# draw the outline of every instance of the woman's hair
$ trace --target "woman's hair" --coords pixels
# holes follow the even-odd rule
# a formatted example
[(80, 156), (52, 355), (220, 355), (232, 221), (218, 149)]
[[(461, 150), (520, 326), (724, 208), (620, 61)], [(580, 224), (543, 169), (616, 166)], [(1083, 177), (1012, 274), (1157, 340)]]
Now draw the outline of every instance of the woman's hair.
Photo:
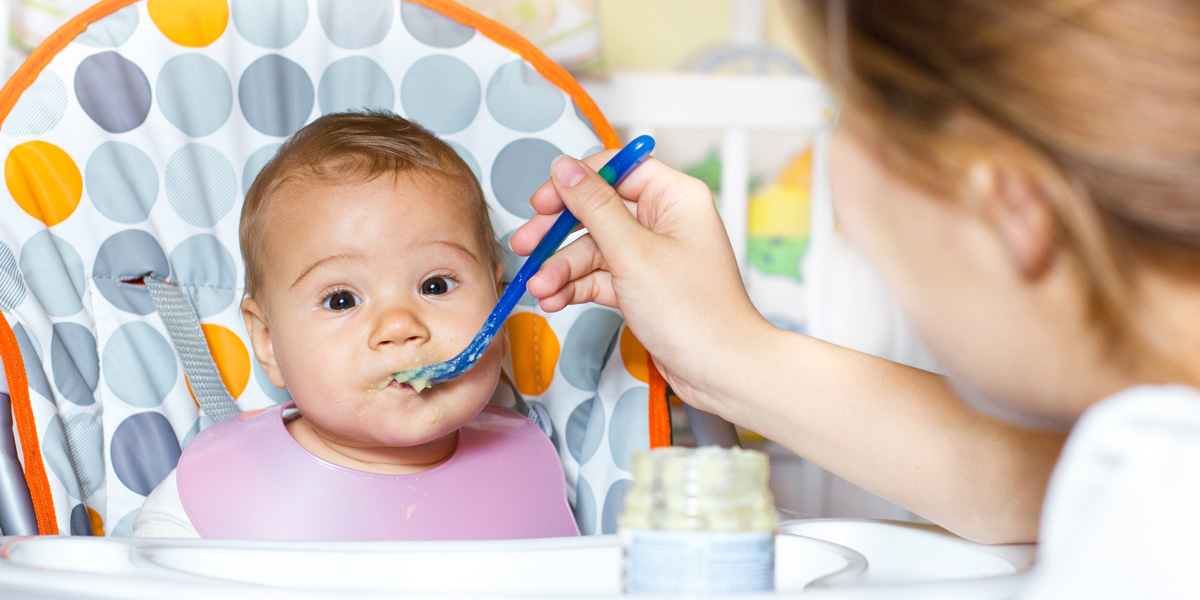
[(374, 111), (337, 113), (322, 116), (300, 130), (282, 144), (275, 156), (259, 173), (246, 196), (241, 215), (239, 238), (246, 271), (245, 292), (253, 297), (259, 289), (263, 264), (264, 217), (271, 198), (286, 186), (313, 183), (350, 183), (368, 181), (380, 176), (392, 176), (409, 171), (420, 172), (436, 178), (453, 193), (466, 201), (465, 217), (474, 227), (484, 263), (489, 266), (499, 265), (499, 251), (487, 204), (479, 183), (467, 164), (450, 146), (422, 127), (390, 112)]
[(980, 159), (1027, 174), (1055, 215), (1055, 238), (1081, 266), (1088, 292), (1088, 313), (1118, 345), (1154, 346), (1155, 337), (1131, 312), (1133, 264), (1140, 249), (1167, 249), (1166, 255), (1200, 257), (1200, 3), (1172, 0), (798, 0), (801, 26), (815, 67), (831, 87), (851, 121), (868, 124), (863, 130), (887, 167), (918, 184), (945, 192), (961, 191), (966, 167)]

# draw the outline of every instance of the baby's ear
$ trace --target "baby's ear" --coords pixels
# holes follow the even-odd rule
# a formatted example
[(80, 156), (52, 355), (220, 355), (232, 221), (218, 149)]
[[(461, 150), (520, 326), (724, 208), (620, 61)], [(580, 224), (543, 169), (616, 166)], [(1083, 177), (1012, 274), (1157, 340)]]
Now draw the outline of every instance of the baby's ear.
[(277, 363), (273, 350), (270, 334), (270, 330), (261, 306), (254, 298), (246, 297), (241, 304), (241, 311), (257, 362), (275, 386), (281, 388), (286, 387)]

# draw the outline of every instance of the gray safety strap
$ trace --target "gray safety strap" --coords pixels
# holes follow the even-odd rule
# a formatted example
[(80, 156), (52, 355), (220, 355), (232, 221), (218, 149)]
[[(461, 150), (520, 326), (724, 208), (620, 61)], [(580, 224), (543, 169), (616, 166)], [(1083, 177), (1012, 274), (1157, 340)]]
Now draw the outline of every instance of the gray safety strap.
[(203, 333), (197, 312), (183, 290), (179, 285), (147, 274), (143, 279), (156, 310), (159, 314), (181, 358), (185, 374), (197, 401), (204, 413), (214, 422), (242, 412), (222, 382)]

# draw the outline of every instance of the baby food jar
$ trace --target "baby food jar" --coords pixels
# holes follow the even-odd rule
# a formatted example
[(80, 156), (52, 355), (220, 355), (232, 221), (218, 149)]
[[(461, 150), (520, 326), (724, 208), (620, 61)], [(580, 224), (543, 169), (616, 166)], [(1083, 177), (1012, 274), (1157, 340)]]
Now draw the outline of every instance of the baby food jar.
[(771, 591), (774, 586), (774, 529), (779, 521), (768, 486), (769, 462), (764, 452), (738, 449), (723, 449), (715, 446), (693, 449), (674, 447), (634, 453), (633, 462), (633, 483), (627, 493), (618, 525), (624, 549), (624, 586), (627, 594), (713, 595)]

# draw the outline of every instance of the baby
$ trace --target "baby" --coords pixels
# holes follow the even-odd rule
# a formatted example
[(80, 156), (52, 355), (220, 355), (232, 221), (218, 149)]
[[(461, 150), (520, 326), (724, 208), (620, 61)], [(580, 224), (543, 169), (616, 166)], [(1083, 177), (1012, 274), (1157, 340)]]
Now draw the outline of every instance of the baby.
[(562, 465), (551, 442), (534, 423), (508, 410), (486, 406), (497, 385), (508, 340), (499, 335), (472, 370), (457, 379), (418, 392), (390, 377), (395, 371), (448, 359), (468, 344), (498, 299), (502, 266), (483, 194), (471, 171), (455, 151), (430, 132), (391, 113), (337, 113), (317, 119), (290, 138), (258, 176), (247, 195), (241, 216), (240, 241), (246, 268), (246, 295), (241, 308), (257, 361), (274, 385), (289, 389), (293, 402), (221, 421), (203, 431), (186, 447), (178, 466), (148, 498), (135, 523), (134, 536), (312, 540), (388, 540), (522, 538), (579, 535), (567, 501)]

